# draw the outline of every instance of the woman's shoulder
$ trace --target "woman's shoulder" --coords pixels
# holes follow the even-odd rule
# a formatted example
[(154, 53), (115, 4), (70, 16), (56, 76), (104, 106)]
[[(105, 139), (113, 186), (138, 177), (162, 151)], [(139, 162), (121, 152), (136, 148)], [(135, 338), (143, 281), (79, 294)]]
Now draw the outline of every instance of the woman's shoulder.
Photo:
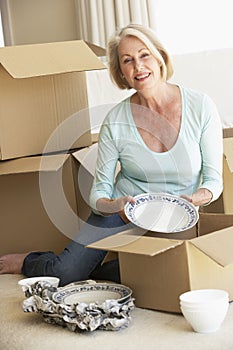
[(182, 92), (183, 97), (187, 100), (191, 100), (197, 102), (195, 103), (199, 102), (202, 105), (205, 101), (208, 102), (213, 102), (212, 98), (205, 92), (204, 91), (192, 88), (183, 86), (181, 84), (180, 89)]
[(112, 107), (111, 107), (106, 116), (103, 122), (104, 124), (119, 120), (123, 120), (122, 121), (126, 118), (128, 113), (128, 109), (130, 105), (130, 96), (128, 96), (128, 97), (117, 103)]
[(189, 87), (181, 85), (180, 84), (180, 89), (185, 96), (191, 98), (199, 99), (203, 99), (205, 95), (207, 94), (203, 92), (203, 91)]
[(189, 121), (192, 126), (195, 122), (197, 127), (203, 127), (210, 119), (215, 120), (219, 122), (220, 118), (216, 104), (213, 100), (207, 93), (187, 87), (181, 87), (185, 110), (187, 114), (185, 114)]

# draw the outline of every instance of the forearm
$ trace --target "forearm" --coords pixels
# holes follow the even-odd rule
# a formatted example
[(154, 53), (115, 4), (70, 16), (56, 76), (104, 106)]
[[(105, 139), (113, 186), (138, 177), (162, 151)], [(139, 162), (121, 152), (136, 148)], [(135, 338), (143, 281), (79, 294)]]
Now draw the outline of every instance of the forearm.
[(202, 134), (200, 146), (202, 157), (202, 182), (199, 189), (204, 202), (208, 203), (206, 196), (208, 197), (208, 192), (206, 192), (207, 188), (212, 194), (211, 201), (216, 200), (220, 195), (222, 191), (223, 187), (222, 171), (223, 169), (223, 148), (222, 127), (221, 120), (217, 111), (216, 106), (209, 101), (210, 105), (207, 105), (206, 112), (209, 116), (203, 129)]

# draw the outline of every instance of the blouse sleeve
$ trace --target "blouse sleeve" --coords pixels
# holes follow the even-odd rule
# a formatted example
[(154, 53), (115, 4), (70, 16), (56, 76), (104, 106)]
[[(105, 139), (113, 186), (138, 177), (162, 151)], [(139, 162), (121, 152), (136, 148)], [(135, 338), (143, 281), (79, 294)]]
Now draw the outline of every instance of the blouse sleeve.
[(204, 103), (204, 107), (203, 111), (205, 115), (205, 122), (202, 131), (200, 145), (202, 156), (202, 182), (200, 188), (206, 188), (212, 192), (213, 196), (211, 202), (217, 199), (220, 195), (222, 191), (223, 187), (222, 173), (223, 155), (223, 149), (222, 128), (221, 121), (216, 107), (212, 100), (207, 96), (205, 96)]
[(94, 178), (89, 200), (90, 200), (90, 206), (97, 214), (96, 203), (99, 198), (106, 198), (111, 199), (113, 195), (114, 189), (114, 183), (116, 168), (118, 161), (118, 151), (113, 140), (110, 124), (106, 123), (102, 125), (99, 136), (98, 153)]

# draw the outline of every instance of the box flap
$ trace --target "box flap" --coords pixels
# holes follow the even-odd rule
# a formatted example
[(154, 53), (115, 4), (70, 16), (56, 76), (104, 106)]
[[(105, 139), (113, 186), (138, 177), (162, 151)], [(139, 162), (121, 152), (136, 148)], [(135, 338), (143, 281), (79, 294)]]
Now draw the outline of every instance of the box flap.
[(130, 253), (142, 255), (153, 256), (159, 254), (163, 252), (181, 245), (184, 242), (180, 240), (171, 240), (160, 238), (151, 237), (132, 234), (136, 230), (128, 230), (123, 232), (103, 239), (88, 245), (88, 247), (92, 248), (118, 252)]
[(233, 173), (233, 151), (232, 153), (233, 147), (233, 138), (231, 137), (232, 138), (227, 138), (223, 139), (224, 151), (225, 158), (228, 164), (231, 173), (232, 171)]
[(199, 215), (199, 224), (198, 222), (199, 228), (199, 236), (202, 236), (211, 233), (233, 226), (233, 214), (213, 213), (214, 212), (204, 213), (200, 212)]
[(192, 244), (199, 249), (213, 260), (222, 266), (226, 266), (233, 263), (233, 226), (202, 236), (198, 237), (189, 241)]
[(85, 42), (88, 46), (95, 54), (96, 56), (101, 57), (106, 56), (106, 49), (102, 47), (96, 45), (92, 43), (85, 41)]
[(63, 165), (69, 156), (70, 155), (64, 154), (60, 154), (58, 155), (54, 155), (41, 157), (41, 156), (36, 157), (20, 158), (12, 160), (0, 161), (0, 175), (6, 175), (24, 173), (29, 173), (41, 171), (58, 171)]
[(31, 77), (55, 74), (101, 69), (105, 69), (107, 68), (88, 46), (83, 40), (71, 41), (50, 43), (26, 45), (11, 46), (0, 48), (0, 62), (12, 77), (17, 78), (27, 78)]
[(86, 170), (88, 170), (89, 173), (94, 176), (96, 166), (96, 162), (98, 150), (98, 145), (96, 142), (95, 144), (72, 153), (72, 154), (76, 160), (78, 160)]

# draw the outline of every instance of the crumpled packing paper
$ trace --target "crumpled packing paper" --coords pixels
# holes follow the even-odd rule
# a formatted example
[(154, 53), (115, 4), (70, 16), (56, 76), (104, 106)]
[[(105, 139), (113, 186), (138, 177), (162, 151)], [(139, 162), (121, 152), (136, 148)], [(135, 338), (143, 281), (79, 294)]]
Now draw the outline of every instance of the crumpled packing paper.
[[(130, 296), (122, 300), (112, 299), (106, 300), (103, 302), (90, 302), (92, 303), (79, 302), (71, 305), (55, 302), (52, 298), (53, 293), (60, 289), (53, 287), (48, 283), (50, 282), (40, 281), (25, 287), (25, 285), (23, 290), (26, 297), (22, 304), (24, 312), (34, 312), (42, 314), (45, 322), (52, 324), (57, 324), (67, 328), (72, 331), (77, 332), (81, 330), (88, 331), (93, 331), (97, 329), (108, 330), (119, 330), (127, 327), (131, 320), (131, 312), (134, 308), (134, 299)], [(97, 283), (94, 280), (93, 283)]]

